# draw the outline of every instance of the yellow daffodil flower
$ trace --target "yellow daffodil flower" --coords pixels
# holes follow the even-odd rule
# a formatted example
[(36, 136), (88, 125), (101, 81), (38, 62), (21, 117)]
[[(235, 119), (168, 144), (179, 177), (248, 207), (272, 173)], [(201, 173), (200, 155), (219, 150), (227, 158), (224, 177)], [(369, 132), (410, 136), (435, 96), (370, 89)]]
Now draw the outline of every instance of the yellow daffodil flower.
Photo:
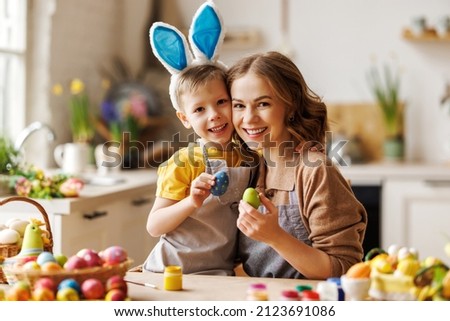
[(76, 95), (84, 91), (85, 86), (83, 82), (83, 81), (79, 80), (81, 79), (76, 78), (74, 79), (73, 79), (70, 85), (71, 94)]

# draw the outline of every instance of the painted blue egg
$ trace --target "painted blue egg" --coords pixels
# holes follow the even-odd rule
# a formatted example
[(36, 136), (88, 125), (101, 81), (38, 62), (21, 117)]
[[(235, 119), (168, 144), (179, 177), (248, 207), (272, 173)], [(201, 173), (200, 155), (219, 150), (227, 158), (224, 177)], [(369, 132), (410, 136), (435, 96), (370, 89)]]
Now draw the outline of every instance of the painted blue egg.
[(215, 185), (211, 187), (211, 194), (215, 196), (219, 196), (223, 195), (226, 191), (229, 185), (229, 178), (226, 172), (224, 171), (219, 171), (214, 175), (215, 177)]

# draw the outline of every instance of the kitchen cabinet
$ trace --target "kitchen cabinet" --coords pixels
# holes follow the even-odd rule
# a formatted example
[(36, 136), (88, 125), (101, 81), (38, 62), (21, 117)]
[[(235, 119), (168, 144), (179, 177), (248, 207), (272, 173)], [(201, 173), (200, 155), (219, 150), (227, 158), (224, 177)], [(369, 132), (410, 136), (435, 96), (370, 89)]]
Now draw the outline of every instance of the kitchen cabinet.
[(153, 203), (154, 188), (151, 188), (143, 194), (130, 197), (125, 197), (112, 202), (100, 204), (89, 211), (77, 211), (68, 215), (60, 215), (56, 218), (58, 222), (57, 224), (61, 229), (62, 248), (60, 252), (65, 253), (75, 253), (82, 248), (104, 249), (113, 245), (119, 245), (126, 249), (129, 256), (133, 259), (136, 264), (141, 264), (145, 259), (153, 247), (156, 243), (157, 239), (151, 237), (146, 231), (146, 225), (147, 217)]
[(389, 179), (383, 185), (383, 190), (382, 229), (382, 244), (383, 248), (387, 248), (390, 244), (397, 244), (403, 246), (413, 247), (417, 249), (420, 257), (425, 258), (429, 256), (437, 257), (450, 262), (444, 251), (444, 247), (446, 242), (450, 241), (446, 236), (450, 236), (450, 180), (409, 180)]
[[(419, 252), (419, 256), (423, 259), (429, 256), (435, 256), (450, 264), (450, 260), (444, 252), (444, 247), (447, 241), (445, 234), (450, 235), (450, 164), (429, 164), (404, 162), (392, 163), (385, 163), (378, 163), (341, 167), (342, 174), (355, 186), (379, 186), (381, 193), (380, 204), (381, 208), (379, 222), (380, 247), (387, 250), (390, 245), (395, 244), (400, 246), (415, 247)], [(368, 229), (374, 229), (373, 220), (369, 215)], [(372, 193), (374, 197), (378, 197), (377, 193)]]
[[(89, 248), (99, 251), (113, 245), (119, 245), (126, 249), (129, 255), (137, 265), (142, 263), (159, 239), (151, 237), (146, 230), (146, 223), (148, 214), (153, 204), (156, 186), (156, 170), (133, 170), (131, 171), (123, 171), (117, 174), (118, 180), (110, 186), (101, 186), (86, 184), (79, 198), (72, 198), (48, 200), (37, 200), (44, 208), (48, 214), (53, 236), (54, 245), (53, 249), (54, 253), (62, 253), (68, 256), (72, 255), (82, 248)], [(14, 217), (26, 219), (33, 217), (42, 218), (41, 214), (30, 204), (23, 202), (12, 202), (0, 208), (0, 222), (4, 222), (9, 218)]]

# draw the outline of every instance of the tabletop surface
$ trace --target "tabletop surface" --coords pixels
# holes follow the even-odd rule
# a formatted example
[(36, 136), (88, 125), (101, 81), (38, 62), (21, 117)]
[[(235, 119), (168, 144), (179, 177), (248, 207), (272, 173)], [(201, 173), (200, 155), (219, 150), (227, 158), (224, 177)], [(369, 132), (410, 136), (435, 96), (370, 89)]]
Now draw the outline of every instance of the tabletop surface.
[(128, 284), (129, 297), (133, 300), (142, 301), (152, 301), (154, 300), (171, 301), (239, 301), (246, 300), (246, 292), (250, 284), (259, 283), (264, 283), (267, 287), (269, 300), (279, 300), (282, 290), (295, 290), (296, 286), (301, 285), (311, 285), (315, 290), (318, 281), (291, 279), (260, 278), (233, 276), (190, 275), (182, 275), (183, 289), (179, 291), (169, 291), (165, 290), (163, 285), (164, 277), (162, 273), (139, 272), (128, 272), (126, 276), (126, 280), (141, 283), (148, 283), (156, 286), (157, 288), (129, 283)]

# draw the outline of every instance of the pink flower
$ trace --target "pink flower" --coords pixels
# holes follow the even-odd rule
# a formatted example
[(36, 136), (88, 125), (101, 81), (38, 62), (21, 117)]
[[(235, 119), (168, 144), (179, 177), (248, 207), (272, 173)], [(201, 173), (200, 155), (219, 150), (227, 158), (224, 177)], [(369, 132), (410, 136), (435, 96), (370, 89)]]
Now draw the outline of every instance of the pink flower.
[(147, 115), (147, 106), (146, 101), (144, 96), (138, 93), (133, 93), (130, 99), (131, 101), (131, 114), (137, 119), (141, 118), (145, 118)]
[(65, 182), (61, 184), (59, 191), (66, 197), (77, 197), (84, 186), (84, 182), (81, 180), (77, 178), (68, 178)]
[(19, 177), (16, 182), (15, 188), (17, 195), (22, 196), (28, 196), (30, 192), (32, 187), (32, 183), (27, 179), (24, 177)]

